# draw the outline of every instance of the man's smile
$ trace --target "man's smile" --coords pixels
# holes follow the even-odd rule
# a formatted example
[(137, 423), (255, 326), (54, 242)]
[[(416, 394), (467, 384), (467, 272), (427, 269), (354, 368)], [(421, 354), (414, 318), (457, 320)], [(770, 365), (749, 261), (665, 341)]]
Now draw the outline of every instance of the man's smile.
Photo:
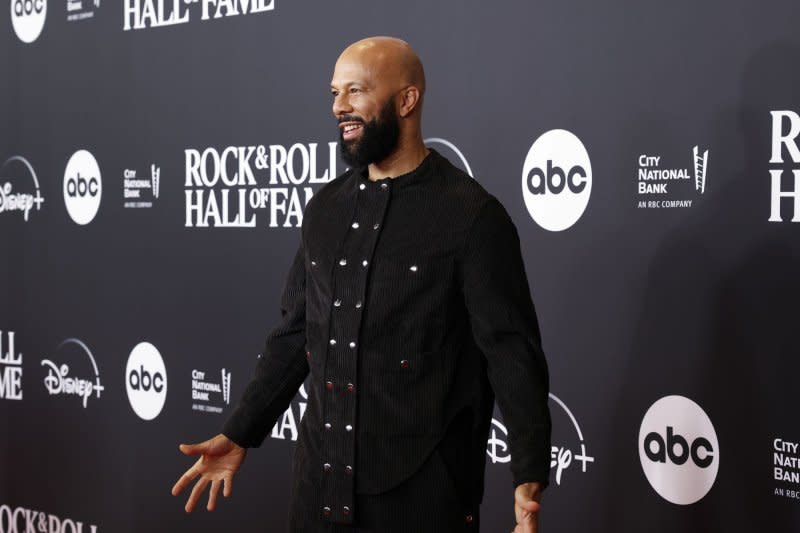
[(352, 140), (360, 136), (363, 129), (363, 124), (359, 122), (344, 122), (339, 125), (342, 130), (342, 138), (345, 140)]

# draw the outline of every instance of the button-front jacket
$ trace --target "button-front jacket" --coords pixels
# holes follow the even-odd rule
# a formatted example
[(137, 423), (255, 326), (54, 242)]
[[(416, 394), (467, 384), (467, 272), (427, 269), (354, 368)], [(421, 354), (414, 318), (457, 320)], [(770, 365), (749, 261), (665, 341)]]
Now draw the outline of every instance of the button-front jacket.
[(297, 453), (304, 454), (299, 475), (319, 489), (320, 516), (334, 522), (353, 523), (355, 493), (375, 494), (389, 489), (413, 474), (437, 445), (465, 501), (477, 505), (482, 499), (487, 441), (495, 397), (507, 427), (514, 485), (534, 480), (547, 484), (550, 466), (550, 417), (548, 407), (548, 372), (515, 226), (499, 200), (433, 149), (416, 170), (402, 176), (370, 181), (365, 168), (350, 170), (325, 185), (307, 202), (300, 242), (281, 297), (281, 322), (268, 334), (263, 354), (237, 408), (224, 425), (223, 433), (243, 447), (259, 446), (310, 372), (307, 409), (300, 425)]

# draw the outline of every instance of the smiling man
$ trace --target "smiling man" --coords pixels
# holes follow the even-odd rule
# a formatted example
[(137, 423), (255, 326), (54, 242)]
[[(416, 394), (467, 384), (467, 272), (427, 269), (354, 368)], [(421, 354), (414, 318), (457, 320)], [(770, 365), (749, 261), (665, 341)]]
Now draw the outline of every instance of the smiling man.
[(208, 510), (214, 510), (221, 485), (227, 497), (248, 448), (259, 446), (309, 374), (308, 403), (294, 455), (289, 532), (436, 533), (479, 531), (479, 508), (484, 492), (485, 449), (496, 397), (509, 433), (516, 533), (538, 532), (539, 498), (549, 479), (551, 422), (548, 407), (548, 373), (516, 229), (502, 204), (481, 185), (422, 142), (421, 123), (425, 78), (421, 61), (406, 42), (394, 38), (376, 37), (353, 43), (338, 57), (331, 85), (334, 114), (339, 123), (341, 155), (352, 168), (321, 188), (307, 204), (298, 248), (281, 297), (282, 321), (269, 333), (254, 376), (220, 435), (197, 445), (180, 445), (185, 454), (202, 456), (172, 487), (176, 495), (199, 476), (185, 508), (191, 512), (210, 483)]

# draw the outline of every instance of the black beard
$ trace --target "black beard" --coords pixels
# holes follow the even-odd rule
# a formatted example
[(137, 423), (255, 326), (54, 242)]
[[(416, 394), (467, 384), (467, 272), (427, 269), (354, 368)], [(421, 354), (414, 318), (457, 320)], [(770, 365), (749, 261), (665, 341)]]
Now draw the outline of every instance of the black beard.
[(367, 123), (353, 117), (342, 117), (339, 122), (361, 122), (363, 129), (361, 138), (346, 142), (343, 138), (344, 129), (340, 129), (340, 154), (343, 161), (354, 169), (385, 160), (396, 148), (398, 144), (400, 131), (398, 118), (395, 112), (393, 101), (391, 97), (380, 111), (379, 116)]

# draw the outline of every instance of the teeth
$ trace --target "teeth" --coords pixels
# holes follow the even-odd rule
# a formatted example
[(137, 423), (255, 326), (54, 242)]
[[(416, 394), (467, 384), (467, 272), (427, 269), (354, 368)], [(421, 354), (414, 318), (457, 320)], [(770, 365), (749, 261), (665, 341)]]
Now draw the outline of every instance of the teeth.
[(347, 132), (353, 131), (355, 129), (361, 126), (357, 125), (347, 125), (349, 126), (345, 126), (344, 131)]

